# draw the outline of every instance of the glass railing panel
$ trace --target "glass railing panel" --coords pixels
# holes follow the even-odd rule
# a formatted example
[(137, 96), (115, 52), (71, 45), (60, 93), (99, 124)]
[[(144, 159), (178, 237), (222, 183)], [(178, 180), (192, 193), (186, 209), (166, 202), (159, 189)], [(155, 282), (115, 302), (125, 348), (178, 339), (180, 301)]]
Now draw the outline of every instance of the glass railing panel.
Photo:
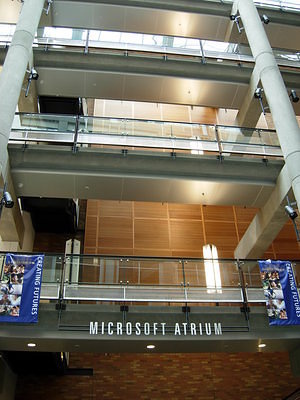
[(176, 261), (171, 260), (149, 259), (122, 259), (120, 266), (120, 281), (130, 285), (178, 285), (183, 279), (183, 275), (181, 265)]
[(246, 128), (234, 127), (218, 126), (218, 131), (219, 137), (222, 147), (222, 151), (226, 152), (239, 153), (255, 154), (281, 156), (282, 154), (276, 131), (270, 130), (265, 130)]
[(184, 266), (185, 280), (186, 284), (198, 286), (208, 287), (209, 276), (210, 272), (214, 278), (216, 278), (217, 273), (220, 277), (214, 280), (217, 282), (220, 280), (221, 284), (216, 283), (215, 287), (238, 287), (240, 283), (240, 279), (238, 269), (235, 261), (213, 260), (207, 260), (191, 261), (187, 260), (184, 262)]
[(294, 262), (294, 261), (292, 262), (294, 274), (295, 278), (296, 284), (300, 291), (300, 261)]
[(92, 256), (73, 256), (67, 258), (74, 259), (79, 259), (79, 272), (76, 281), (68, 268), (66, 270), (65, 277), (64, 298), (68, 300), (88, 300), (111, 301), (168, 301), (174, 299), (174, 301), (184, 301), (184, 293), (180, 283), (183, 279), (183, 275), (181, 265), (177, 261), (164, 259), (139, 259)]
[(76, 116), (70, 115), (40, 114), (35, 114), (17, 113), (15, 115), (12, 127), (13, 130), (35, 130), (33, 131), (43, 130), (49, 132), (74, 132), (76, 125)]
[(118, 119), (95, 117), (81, 117), (62, 115), (40, 114), (23, 114), (19, 113), (15, 116), (10, 139), (20, 141), (45, 141), (63, 143), (61, 142), (71, 143), (75, 141), (76, 128), (78, 123), (78, 135), (76, 139), (76, 144), (99, 144), (103, 145), (148, 148), (178, 149), (188, 151), (192, 154), (202, 154), (206, 151), (220, 152), (226, 155), (231, 153), (242, 154), (254, 154), (266, 156), (283, 156), (280, 148), (276, 131), (225, 126), (219, 126), (199, 124), (127, 119)]
[(79, 272), (76, 279), (72, 278), (67, 269), (64, 280), (70, 283), (89, 284), (105, 284), (138, 285), (176, 285), (183, 281), (182, 270), (177, 261), (160, 259), (136, 259), (115, 257), (87, 256), (82, 255), (80, 256), (72, 256), (70, 261), (79, 259)]
[(250, 261), (244, 260), (241, 265), (243, 273), (246, 290), (247, 298), (249, 302), (258, 303), (262, 302), (263, 303), (266, 301), (265, 298), (262, 284), (260, 271), (259, 266), (257, 261)]
[(135, 120), (131, 125), (132, 131), (127, 133), (137, 136), (163, 137), (170, 137), (171, 135), (171, 128), (169, 125), (162, 122), (156, 121), (149, 121)]
[(187, 260), (184, 264), (185, 283), (188, 301), (197, 302), (242, 302), (243, 300), (238, 269), (235, 261), (207, 260), (191, 261)]
[(49, 300), (54, 299), (59, 299), (59, 293), (62, 275), (63, 261), (63, 257), (58, 255), (44, 255), (44, 261), (42, 278), (41, 295), (41, 299), (45, 299)]

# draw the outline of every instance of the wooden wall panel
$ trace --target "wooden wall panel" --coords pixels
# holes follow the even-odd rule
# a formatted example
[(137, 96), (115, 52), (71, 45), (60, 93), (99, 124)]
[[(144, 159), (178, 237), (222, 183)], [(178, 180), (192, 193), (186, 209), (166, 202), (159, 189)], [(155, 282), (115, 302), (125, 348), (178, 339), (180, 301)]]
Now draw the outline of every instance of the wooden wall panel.
[[(135, 119), (185, 122), (207, 124), (217, 124), (217, 112), (215, 108), (181, 105), (176, 105), (157, 103), (133, 102), (127, 101), (107, 100), (95, 99), (94, 116), (118, 118), (131, 118)], [(233, 121), (231, 117), (229, 125), (231, 125)]]
[(238, 241), (236, 235), (235, 224), (232, 222), (225, 222), (219, 221), (218, 223), (212, 222), (206, 222), (205, 227), (207, 243), (216, 245), (218, 251), (221, 250), (226, 251), (233, 252), (236, 247)]
[(150, 218), (167, 219), (168, 217), (168, 207), (167, 203), (142, 202), (135, 202), (134, 205), (134, 217), (137, 218)]
[[(85, 237), (85, 253), (146, 256), (160, 257), (203, 257), (202, 248), (204, 244), (213, 244), (217, 246), (219, 257), (228, 258), (233, 258), (235, 249), (238, 242), (242, 237), (258, 209), (254, 208), (207, 206), (183, 204), (132, 202), (104, 201), (88, 201)], [(296, 259), (300, 257), (299, 247), (296, 241), (295, 234), (292, 224), (288, 222), (275, 241), (265, 253), (264, 258), (275, 258)]]
[(190, 250), (194, 251), (201, 250), (204, 243), (203, 236), (202, 225), (201, 221), (179, 220), (170, 220), (170, 226), (171, 248), (173, 250), (183, 250), (185, 251)]
[(292, 223), (289, 221), (280, 232), (279, 234), (273, 243), (273, 248), (277, 258), (288, 259), (292, 254), (294, 259), (300, 258), (300, 248), (299, 243), (295, 240), (296, 236)]
[(242, 207), (236, 206), (234, 207), (237, 219), (240, 222), (246, 222), (250, 223), (258, 211), (258, 209), (257, 208), (247, 207)]
[(86, 218), (85, 237), (85, 246), (88, 247), (92, 247), (96, 248), (97, 247), (98, 227), (98, 217), (93, 215), (88, 214)]
[(134, 226), (134, 238), (135, 248), (140, 249), (169, 249), (169, 243), (168, 220), (140, 219), (135, 219)]
[(203, 206), (203, 210), (204, 220), (207, 221), (233, 221), (234, 219), (233, 208), (231, 207), (217, 206), (209, 206), (205, 205), (207, 206)]
[(98, 208), (100, 204), (100, 201), (96, 200), (89, 200), (87, 203), (87, 215), (90, 216), (97, 216), (98, 214)]
[(201, 210), (201, 206), (199, 205), (183, 204), (177, 204), (169, 203), (168, 207), (169, 213), (169, 218), (172, 219), (181, 219), (196, 220), (200, 220), (202, 219)]
[(191, 118), (191, 122), (195, 123), (208, 124), (216, 124), (217, 122), (217, 115), (216, 110), (215, 108), (203, 107), (191, 107), (191, 112), (190, 110)]
[(128, 218), (118, 217), (102, 217), (99, 218), (98, 231), (98, 247), (117, 248), (127, 248), (131, 249), (133, 246), (133, 223), (132, 219)]
[(114, 217), (116, 218), (121, 217), (128, 218), (132, 218), (132, 202), (122, 201), (112, 201), (100, 200), (99, 203), (99, 210), (98, 212), (100, 217)]

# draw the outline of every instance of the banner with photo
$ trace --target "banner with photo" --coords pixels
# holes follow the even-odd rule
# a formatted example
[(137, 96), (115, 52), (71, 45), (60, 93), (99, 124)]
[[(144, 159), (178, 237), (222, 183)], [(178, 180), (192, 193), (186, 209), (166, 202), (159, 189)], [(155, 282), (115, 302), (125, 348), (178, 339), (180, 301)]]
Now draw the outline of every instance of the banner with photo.
[(3, 264), (0, 268), (0, 322), (10, 322), (33, 323), (38, 322), (38, 314), (41, 286), (44, 255), (24, 255), (7, 253)]
[(292, 268), (291, 262), (287, 261), (281, 261), (268, 260), (264, 261), (259, 261), (260, 273), (263, 286), (269, 320), (269, 325), (296, 325), (300, 324), (300, 308), (299, 295)]

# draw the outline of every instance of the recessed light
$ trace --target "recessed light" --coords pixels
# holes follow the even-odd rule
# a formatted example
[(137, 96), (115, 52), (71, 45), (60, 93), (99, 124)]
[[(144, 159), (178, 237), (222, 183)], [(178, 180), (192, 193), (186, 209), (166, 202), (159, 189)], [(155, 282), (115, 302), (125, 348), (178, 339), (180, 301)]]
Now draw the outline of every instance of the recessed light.
[(34, 343), (28, 343), (27, 346), (32, 348), (37, 346), (36, 345), (35, 343)]
[(147, 349), (154, 349), (155, 347), (155, 345), (147, 345)]
[(263, 348), (266, 347), (266, 344), (262, 343), (258, 345), (259, 348)]

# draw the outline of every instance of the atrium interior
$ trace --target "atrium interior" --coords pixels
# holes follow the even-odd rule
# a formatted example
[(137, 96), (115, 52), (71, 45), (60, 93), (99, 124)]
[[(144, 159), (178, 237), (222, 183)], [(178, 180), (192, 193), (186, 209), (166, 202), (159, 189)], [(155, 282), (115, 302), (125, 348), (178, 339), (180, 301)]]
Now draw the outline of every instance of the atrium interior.
[[(80, 399), (177, 399), (228, 400), (297, 399), (300, 394), (300, 326), (270, 326), (258, 260), (284, 260), (291, 261), (298, 293), (300, 288), (300, 219), (298, 210), (300, 199), (300, 41), (300, 0), (172, 0), (0, 0), (0, 186), (2, 193), (0, 216), (0, 285), (5, 284), (5, 254), (45, 254), (38, 323), (34, 324), (6, 323), (0, 321), (0, 400), (40, 397), (45, 400)], [(6, 201), (5, 193), (11, 195), (13, 202)]]

